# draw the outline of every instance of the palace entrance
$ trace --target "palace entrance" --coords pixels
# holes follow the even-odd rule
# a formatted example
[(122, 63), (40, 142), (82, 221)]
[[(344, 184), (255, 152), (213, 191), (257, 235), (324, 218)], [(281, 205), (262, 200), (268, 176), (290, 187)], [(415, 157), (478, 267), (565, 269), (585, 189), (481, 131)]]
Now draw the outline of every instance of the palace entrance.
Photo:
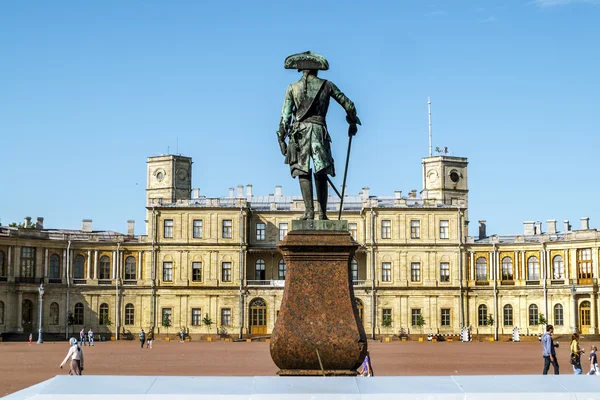
[(267, 309), (266, 302), (261, 298), (255, 298), (250, 304), (250, 333), (253, 335), (259, 335), (267, 333)]
[(33, 324), (33, 305), (32, 301), (28, 299), (24, 299), (22, 303), (22, 325), (24, 333), (32, 333)]
[(581, 303), (579, 312), (580, 332), (583, 334), (589, 334), (591, 325), (591, 304), (588, 300)]

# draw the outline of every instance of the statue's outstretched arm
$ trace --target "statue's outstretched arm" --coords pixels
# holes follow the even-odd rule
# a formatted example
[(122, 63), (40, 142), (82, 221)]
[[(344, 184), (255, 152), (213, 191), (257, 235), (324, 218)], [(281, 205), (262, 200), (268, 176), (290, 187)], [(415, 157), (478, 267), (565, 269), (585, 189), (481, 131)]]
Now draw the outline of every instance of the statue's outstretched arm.
[(345, 110), (347, 114), (346, 119), (349, 125), (349, 135), (355, 135), (357, 131), (357, 125), (361, 125), (360, 119), (358, 118), (356, 109), (354, 103), (342, 92), (339, 89), (336, 85), (331, 82), (328, 83), (331, 85), (331, 95)]

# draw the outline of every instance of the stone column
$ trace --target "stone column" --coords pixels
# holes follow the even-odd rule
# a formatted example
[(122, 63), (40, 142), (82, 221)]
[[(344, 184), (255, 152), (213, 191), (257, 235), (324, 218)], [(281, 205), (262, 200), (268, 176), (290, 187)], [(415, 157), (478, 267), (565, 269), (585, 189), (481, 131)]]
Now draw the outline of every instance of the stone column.
[(62, 257), (62, 273), (63, 279), (66, 279), (67, 261), (67, 250), (64, 250), (63, 248)]
[(14, 277), (21, 276), (20, 266), (21, 248), (20, 246), (15, 246), (14, 249), (14, 254), (13, 275)]
[(470, 275), (468, 278), (468, 280), (475, 280), (475, 268), (474, 263), (475, 265), (474, 258), (474, 252), (469, 252), (470, 258), (469, 256), (470, 270)]
[(513, 266), (514, 277), (514, 281), (516, 281), (521, 278), (518, 270), (519, 268), (518, 255), (518, 251), (514, 251)]
[(489, 280), (495, 280), (495, 256), (494, 252), (489, 252), (489, 257), (490, 273)]
[(136, 280), (141, 280), (142, 278), (142, 263), (143, 261), (142, 256), (143, 252), (139, 250), (138, 255), (137, 274), (136, 278), (138, 279)]
[(117, 253), (118, 252), (114, 251), (112, 253), (112, 279), (116, 279)]
[(597, 325), (597, 320), (596, 316), (597, 308), (596, 304), (597, 300), (596, 295), (597, 294), (593, 293), (591, 295), (591, 307), (590, 311), (591, 315), (591, 321), (590, 334), (595, 334), (598, 332)]
[(97, 280), (99, 275), (98, 272), (98, 250), (94, 250), (94, 272), (93, 279)]
[(17, 307), (16, 324), (17, 332), (22, 333), (23, 333), (22, 320), (22, 306), (23, 300), (22, 291), (18, 290), (20, 291), (17, 291)]
[(569, 255), (569, 249), (565, 249), (564, 254), (564, 264), (567, 280), (574, 279), (570, 270)]
[(12, 250), (13, 246), (9, 246), (8, 249), (7, 269), (7, 273), (8, 277), (14, 276), (12, 258)]
[(44, 272), (43, 277), (48, 277), (49, 259), (49, 251), (50, 250), (46, 249), (44, 251)]
[(40, 277), (42, 280), (44, 275), (43, 272), (43, 258), (44, 252), (42, 247), (36, 247), (35, 250), (35, 256), (34, 277)]
[(523, 280), (527, 280), (528, 278), (525, 262), (525, 251), (521, 251), (521, 275)]
[(88, 250), (87, 265), (87, 273), (86, 275), (88, 280), (91, 279), (92, 260), (92, 251), (90, 250)]

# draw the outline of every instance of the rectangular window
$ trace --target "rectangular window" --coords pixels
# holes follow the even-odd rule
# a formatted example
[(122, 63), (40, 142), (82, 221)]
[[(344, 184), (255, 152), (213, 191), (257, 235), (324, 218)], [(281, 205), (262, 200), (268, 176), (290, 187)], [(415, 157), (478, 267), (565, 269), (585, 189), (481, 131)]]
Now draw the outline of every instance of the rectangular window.
[(201, 310), (200, 308), (192, 308), (192, 325), (195, 326), (201, 326), (202, 323)]
[(443, 220), (441, 221), (440, 222), (439, 231), (440, 239), (449, 239), (449, 221), (447, 220)]
[(389, 220), (382, 220), (381, 225), (381, 238), (384, 239), (390, 239), (391, 237), (391, 221)]
[(383, 262), (382, 265), (382, 281), (385, 282), (391, 282), (391, 263), (389, 262)]
[(231, 262), (223, 262), (222, 265), (222, 281), (225, 282), (230, 282), (231, 280), (231, 276), (232, 266)]
[(558, 304), (554, 306), (554, 325), (559, 326), (563, 326), (564, 324), (564, 318), (563, 309), (562, 305)]
[(163, 281), (168, 282), (172, 282), (173, 276), (173, 263), (171, 262), (163, 262)]
[(36, 249), (32, 247), (22, 247), (21, 250), (20, 266), (21, 270), (21, 277), (33, 278), (35, 275), (36, 250)]
[(172, 328), (172, 309), (170, 308), (162, 308), (161, 323), (164, 327), (165, 325), (165, 323), (168, 323)]
[(387, 327), (391, 326), (392, 320), (392, 309), (386, 308), (387, 309), (382, 309), (382, 326)]
[(504, 312), (503, 318), (503, 322), (504, 326), (512, 326), (513, 324), (513, 309), (511, 305), (506, 305), (503, 310)]
[(280, 223), (279, 226), (279, 239), (280, 241), (284, 240), (288, 232), (288, 223)]
[(420, 237), (420, 221), (418, 220), (411, 220), (411, 239), (419, 239)]
[(421, 280), (421, 264), (418, 262), (412, 262), (411, 265), (411, 282), (420, 282)]
[(449, 263), (445, 262), (441, 263), (440, 264), (440, 281), (443, 282), (450, 282), (450, 267)]
[(222, 238), (232, 238), (232, 221), (230, 220), (223, 220), (222, 225)]
[(412, 326), (418, 326), (421, 314), (421, 309), (411, 309), (411, 322)]
[(348, 226), (349, 233), (350, 233), (352, 237), (356, 242), (357, 238), (357, 223), (349, 223)]
[(193, 220), (193, 238), (195, 238), (199, 239), (203, 237), (203, 221), (201, 220)]
[(450, 314), (450, 309), (441, 309), (441, 326), (449, 326), (451, 325)]
[(577, 252), (577, 264), (578, 282), (584, 284), (588, 283), (592, 283), (593, 274), (592, 273), (592, 256), (591, 249), (578, 249)]
[(256, 226), (256, 240), (259, 241), (264, 241), (266, 238), (266, 224), (264, 223), (257, 223)]
[(192, 262), (192, 281), (193, 281), (197, 282), (202, 281), (202, 263), (200, 262)]
[(231, 309), (229, 308), (225, 308), (221, 309), (221, 326), (231, 326)]
[(133, 305), (129, 304), (128, 304), (125, 309), (125, 325), (133, 325), (134, 323), (134, 309)]
[(173, 238), (173, 220), (171, 219), (165, 219), (164, 222), (164, 230), (163, 234), (164, 238)]

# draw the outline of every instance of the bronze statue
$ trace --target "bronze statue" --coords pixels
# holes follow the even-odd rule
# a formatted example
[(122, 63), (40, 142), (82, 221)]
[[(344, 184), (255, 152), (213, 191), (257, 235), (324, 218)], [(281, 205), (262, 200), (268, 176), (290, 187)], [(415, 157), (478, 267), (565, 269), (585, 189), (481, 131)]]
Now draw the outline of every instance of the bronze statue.
[[(353, 102), (347, 97), (331, 82), (317, 77), (318, 70), (329, 70), (329, 64), (324, 57), (309, 51), (287, 57), (284, 64), (285, 69), (296, 69), (304, 75), (300, 80), (287, 87), (279, 128), (277, 134), (282, 154), (285, 156), (285, 163), (290, 165), (292, 177), (298, 177), (305, 208), (301, 220), (314, 220), (312, 173), (309, 162), (312, 157), (317, 198), (320, 208), (319, 219), (328, 220), (326, 213), (328, 196), (328, 174), (335, 177), (334, 161), (332, 157), (330, 145), (331, 140), (326, 123), (326, 116), (331, 98), (335, 99), (345, 110), (347, 114), (346, 119), (349, 124), (348, 135), (354, 136), (360, 123)], [(286, 136), (289, 140), (286, 145)]]

